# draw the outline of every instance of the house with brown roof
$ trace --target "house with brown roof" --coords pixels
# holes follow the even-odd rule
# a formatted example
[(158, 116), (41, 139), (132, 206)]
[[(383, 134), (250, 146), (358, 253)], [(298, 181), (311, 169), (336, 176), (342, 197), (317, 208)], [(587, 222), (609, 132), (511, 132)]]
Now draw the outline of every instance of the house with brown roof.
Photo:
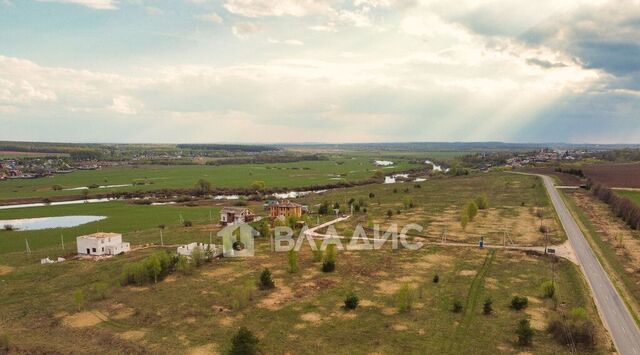
[(269, 206), (270, 210), (270, 216), (275, 218), (282, 216), (287, 217), (291, 216), (300, 217), (302, 216), (302, 205), (285, 200), (286, 201), (276, 203)]
[(224, 207), (220, 212), (220, 224), (225, 225), (230, 225), (242, 223), (250, 223), (255, 219), (255, 215), (253, 211), (245, 207)]

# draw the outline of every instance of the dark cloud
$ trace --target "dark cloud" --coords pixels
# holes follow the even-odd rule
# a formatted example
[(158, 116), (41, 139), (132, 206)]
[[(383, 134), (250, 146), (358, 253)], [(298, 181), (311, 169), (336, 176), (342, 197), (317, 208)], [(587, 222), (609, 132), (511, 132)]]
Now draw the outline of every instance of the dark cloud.
[(596, 7), (584, 7), (572, 12), (550, 18), (520, 35), (519, 39), (530, 44), (543, 45), (566, 52), (575, 57), (587, 68), (602, 70), (629, 83), (628, 76), (640, 70), (640, 46), (638, 42), (640, 35), (640, 6), (636, 3), (627, 1), (609, 3), (605, 5)]
[(527, 58), (526, 62), (531, 65), (536, 65), (545, 68), (551, 68), (566, 67), (567, 65), (563, 63), (557, 62), (552, 62), (535, 58)]

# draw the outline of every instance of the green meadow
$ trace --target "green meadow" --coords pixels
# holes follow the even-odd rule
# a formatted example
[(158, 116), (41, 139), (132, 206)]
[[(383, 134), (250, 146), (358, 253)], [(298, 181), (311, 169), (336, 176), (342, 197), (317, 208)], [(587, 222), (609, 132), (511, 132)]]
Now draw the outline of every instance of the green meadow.
[(130, 186), (90, 190), (90, 194), (126, 191), (141, 191), (165, 189), (193, 188), (200, 179), (208, 180), (213, 187), (230, 188), (249, 188), (254, 181), (264, 181), (267, 187), (288, 188), (292, 189), (316, 185), (325, 185), (343, 181), (357, 181), (371, 178), (377, 170), (390, 172), (422, 166), (410, 163), (406, 160), (397, 159), (394, 166), (386, 168), (375, 166), (373, 157), (334, 156), (328, 161), (307, 161), (288, 163), (232, 165), (211, 166), (207, 165), (159, 166), (147, 165), (105, 168), (100, 170), (81, 171), (44, 178), (0, 181), (0, 199), (11, 199), (76, 195), (81, 195), (81, 191), (53, 191), (52, 186), (58, 185), (65, 189), (69, 189), (94, 185), (120, 185), (131, 184), (135, 181), (148, 181), (148, 185)]

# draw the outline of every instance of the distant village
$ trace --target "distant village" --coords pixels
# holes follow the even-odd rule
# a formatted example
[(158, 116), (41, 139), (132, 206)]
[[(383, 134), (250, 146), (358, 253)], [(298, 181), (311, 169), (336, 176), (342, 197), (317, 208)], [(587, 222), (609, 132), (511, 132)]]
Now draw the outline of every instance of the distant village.
[(20, 159), (4, 159), (0, 160), (0, 180), (11, 179), (30, 179), (51, 176), (59, 174), (65, 174), (81, 170), (96, 170), (106, 165), (112, 164), (102, 162), (92, 161), (69, 162), (67, 159), (57, 158), (22, 158)]

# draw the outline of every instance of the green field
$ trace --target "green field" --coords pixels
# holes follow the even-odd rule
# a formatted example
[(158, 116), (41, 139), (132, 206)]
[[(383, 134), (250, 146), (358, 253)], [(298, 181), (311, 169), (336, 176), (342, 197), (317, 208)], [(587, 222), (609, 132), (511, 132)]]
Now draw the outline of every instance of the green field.
[[(0, 211), (0, 219), (80, 214), (109, 216), (106, 220), (74, 228), (27, 232), (0, 232), (0, 281), (4, 287), (0, 295), (0, 333), (6, 333), (14, 350), (26, 353), (65, 352), (73, 342), (73, 351), (81, 353), (224, 353), (229, 349), (230, 339), (240, 326), (246, 326), (260, 338), (260, 347), (265, 354), (296, 353), (368, 354), (372, 353), (457, 354), (473, 349), (473, 354), (518, 353), (553, 354), (571, 353), (568, 348), (554, 340), (545, 330), (549, 321), (581, 306), (594, 325), (598, 343), (592, 348), (580, 349), (580, 353), (605, 353), (609, 345), (579, 269), (570, 262), (516, 252), (470, 248), (426, 246), (418, 250), (339, 251), (336, 272), (324, 274), (307, 246), (299, 254), (300, 272), (288, 273), (286, 253), (270, 252), (268, 239), (258, 238), (255, 258), (225, 258), (206, 263), (191, 274), (176, 272), (157, 284), (125, 288), (117, 284), (123, 267), (160, 249), (158, 224), (165, 224), (164, 243), (173, 244), (207, 240), (212, 232), (215, 244), (221, 243), (208, 215), (216, 221), (220, 206), (141, 206), (121, 202), (28, 208)], [(475, 241), (476, 232), (530, 219), (529, 207), (549, 205), (539, 180), (529, 176), (502, 174), (479, 174), (466, 177), (436, 179), (419, 183), (381, 184), (334, 190), (297, 200), (312, 206), (325, 200), (346, 206), (347, 199), (367, 198), (367, 213), (357, 212), (353, 220), (425, 224), (428, 228), (458, 216), (449, 214), (481, 192), (488, 195), (490, 208), (480, 213), (467, 232), (459, 235), (461, 241)], [(71, 238), (98, 230), (120, 232), (135, 248), (154, 242), (156, 246), (97, 262), (74, 260), (52, 265), (39, 265), (39, 258), (69, 254), (75, 247)], [(531, 347), (516, 344), (515, 326), (520, 319), (530, 319), (535, 335)], [(266, 292), (255, 287), (258, 276), (265, 266), (273, 272), (276, 288)], [(401, 311), (397, 301), (400, 287), (408, 284), (413, 301), (410, 311)], [(556, 300), (542, 298), (540, 284), (554, 277), (557, 282)], [(522, 311), (511, 310), (509, 303), (515, 294), (529, 297), (529, 307)], [(342, 306), (345, 296), (352, 291), (361, 299), (356, 311), (345, 311)], [(532, 240), (513, 234), (517, 242), (539, 243), (535, 218), (532, 225), (524, 224)], [(493, 313), (488, 316), (481, 313), (486, 297), (493, 299)], [(406, 209), (401, 202), (407, 195), (413, 198), (416, 206)], [(451, 309), (454, 300), (460, 300), (464, 311), (455, 314)], [(67, 237), (67, 251), (59, 250), (60, 233)], [(25, 236), (34, 250), (32, 256), (24, 253)], [(194, 227), (182, 227), (180, 217), (194, 221)], [(385, 213), (389, 208), (402, 211), (387, 220)], [(78, 304), (74, 294), (81, 290), (86, 299)], [(251, 207), (259, 214), (265, 215), (258, 203)], [(552, 213), (544, 223), (552, 223)], [(431, 281), (436, 273), (441, 281)], [(98, 293), (98, 286), (107, 289)]]
[(130, 241), (134, 244), (139, 244), (153, 242), (159, 243), (158, 225), (163, 224), (167, 227), (164, 233), (164, 243), (173, 244), (186, 241), (200, 232), (197, 237), (198, 241), (204, 241), (208, 239), (208, 234), (199, 230), (182, 227), (180, 218), (197, 223), (204, 224), (209, 222), (210, 212), (215, 224), (219, 218), (218, 214), (220, 207), (178, 207), (169, 205), (163, 206), (153, 206), (135, 205), (124, 202), (112, 202), (4, 210), (0, 210), (0, 220), (73, 215), (85, 215), (106, 216), (106, 219), (72, 228), (63, 228), (34, 231), (0, 231), (0, 255), (13, 252), (25, 250), (25, 239), (27, 239), (32, 250), (39, 255), (44, 253), (51, 256), (56, 256), (65, 254), (59, 249), (61, 234), (65, 236), (67, 253), (75, 250), (75, 236), (93, 233), (98, 231), (124, 233), (126, 241)]
[(424, 165), (409, 164), (407, 160), (397, 160), (392, 168), (383, 168), (375, 166), (371, 157), (336, 156), (326, 161), (310, 161), (274, 164), (260, 164), (209, 166), (204, 165), (168, 166), (115, 167), (91, 171), (80, 171), (68, 174), (62, 174), (47, 178), (0, 181), (0, 199), (16, 199), (34, 197), (47, 197), (71, 195), (80, 195), (80, 191), (53, 191), (52, 186), (59, 185), (65, 189), (83, 187), (91, 185), (118, 185), (131, 184), (136, 180), (148, 180), (151, 184), (146, 185), (90, 190), (91, 194), (121, 191), (129, 191), (188, 188), (193, 188), (199, 179), (210, 181), (213, 187), (223, 187), (248, 188), (255, 181), (264, 181), (267, 187), (294, 188), (331, 184), (342, 181), (357, 181), (371, 178), (378, 169), (387, 172), (407, 169)]

